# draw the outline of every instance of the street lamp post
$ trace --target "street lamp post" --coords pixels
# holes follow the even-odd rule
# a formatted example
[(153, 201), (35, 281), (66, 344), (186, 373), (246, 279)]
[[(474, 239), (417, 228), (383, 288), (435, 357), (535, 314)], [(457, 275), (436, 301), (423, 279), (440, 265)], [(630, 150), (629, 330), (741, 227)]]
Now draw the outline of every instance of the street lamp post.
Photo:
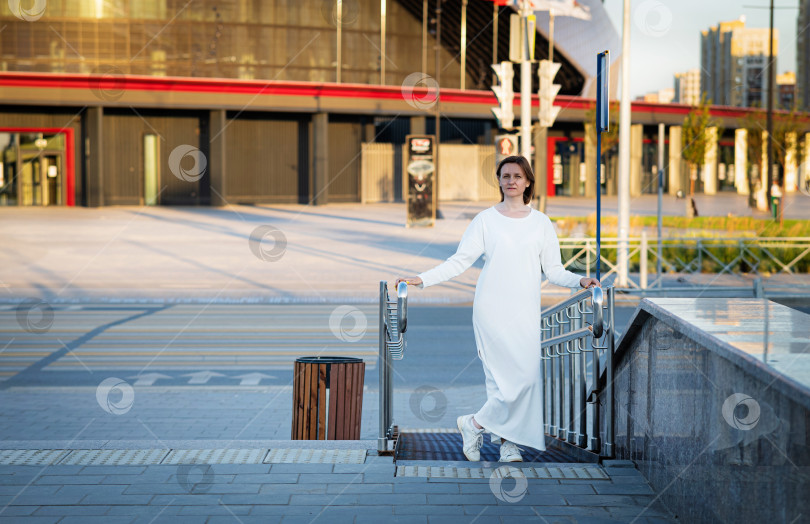
[(618, 260), (618, 287), (628, 287), (629, 253), (628, 247), (630, 200), (630, 126), (631, 122), (630, 91), (630, 0), (624, 0), (623, 7), (621, 78), (622, 84), (620, 106), (619, 139), (618, 208), (618, 235), (619, 239)]

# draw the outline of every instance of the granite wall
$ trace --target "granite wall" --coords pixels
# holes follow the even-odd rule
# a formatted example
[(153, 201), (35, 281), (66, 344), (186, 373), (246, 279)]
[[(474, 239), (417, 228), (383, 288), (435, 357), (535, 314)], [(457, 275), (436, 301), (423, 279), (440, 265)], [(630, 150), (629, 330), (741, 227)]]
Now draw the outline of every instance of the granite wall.
[(682, 522), (784, 522), (789, 523), (810, 522), (810, 398), (746, 355), (738, 354), (703, 331), (644, 300), (637, 311), (616, 352), (615, 389), (616, 458), (634, 460), (663, 502)]

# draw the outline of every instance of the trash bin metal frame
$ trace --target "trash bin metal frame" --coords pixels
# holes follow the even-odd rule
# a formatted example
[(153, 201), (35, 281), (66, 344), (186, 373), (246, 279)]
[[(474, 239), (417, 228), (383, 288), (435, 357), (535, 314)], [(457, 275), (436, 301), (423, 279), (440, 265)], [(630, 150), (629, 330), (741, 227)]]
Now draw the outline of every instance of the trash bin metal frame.
[(403, 358), (406, 345), (405, 334), (407, 327), (407, 284), (404, 282), (398, 283), (395, 300), (389, 300), (387, 282), (381, 280), (380, 285), (379, 320), (379, 351), (378, 362), (379, 384), (379, 420), (378, 453), (386, 454), (394, 452), (389, 447), (389, 442), (396, 438), (397, 430), (393, 421), (393, 360), (399, 360)]

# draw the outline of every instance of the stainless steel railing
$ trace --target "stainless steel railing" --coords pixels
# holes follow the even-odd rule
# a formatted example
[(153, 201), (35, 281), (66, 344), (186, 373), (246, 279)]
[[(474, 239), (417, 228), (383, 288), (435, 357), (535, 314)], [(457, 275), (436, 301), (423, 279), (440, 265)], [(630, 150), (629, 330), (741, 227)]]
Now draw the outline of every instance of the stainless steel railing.
[(380, 285), (379, 320), (379, 351), (378, 362), (379, 384), (379, 419), (378, 452), (389, 452), (389, 441), (394, 437), (393, 408), (393, 375), (392, 360), (402, 360), (406, 346), (405, 333), (407, 329), (407, 286), (406, 282), (400, 282), (397, 287), (395, 300), (390, 299), (386, 282), (381, 280)]
[[(541, 372), (544, 380), (544, 429), (546, 434), (567, 443), (603, 456), (611, 456), (613, 452), (613, 354), (615, 341), (614, 334), (614, 287), (601, 288), (595, 287), (578, 292), (542, 312)], [(600, 359), (605, 359), (606, 380), (600, 382)], [(600, 387), (605, 384), (604, 406), (599, 403)], [(601, 435), (600, 419), (604, 415), (604, 440)]]

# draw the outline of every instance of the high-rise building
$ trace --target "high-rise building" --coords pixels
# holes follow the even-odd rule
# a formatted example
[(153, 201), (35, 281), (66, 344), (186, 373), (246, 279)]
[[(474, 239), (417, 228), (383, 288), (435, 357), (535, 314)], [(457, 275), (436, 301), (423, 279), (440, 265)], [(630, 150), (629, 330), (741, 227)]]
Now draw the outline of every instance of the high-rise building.
[(776, 108), (786, 110), (790, 110), (795, 107), (796, 99), (796, 73), (789, 71), (783, 74), (776, 75), (775, 81), (776, 85), (777, 97)]
[(681, 73), (676, 73), (674, 77), (674, 95), (673, 102), (676, 103), (691, 105), (696, 105), (700, 102), (701, 88), (701, 73), (699, 69), (694, 69)]
[(810, 110), (810, 34), (808, 34), (808, 25), (810, 25), (810, 0), (800, 0), (799, 5), (799, 15), (797, 21), (797, 64), (796, 95), (800, 106), (805, 110)]
[(636, 100), (647, 102), (654, 103), (668, 104), (673, 102), (674, 94), (674, 89), (670, 88), (666, 88), (653, 92), (647, 93), (636, 98)]
[[(742, 16), (739, 20), (720, 23), (703, 32), (701, 38), (701, 90), (713, 104), (749, 107), (765, 107), (767, 103), (768, 82), (767, 67), (769, 52), (769, 29), (749, 28), (744, 27), (745, 20)], [(778, 51), (778, 31), (774, 29), (774, 59), (773, 68), (777, 66), (776, 58)]]

